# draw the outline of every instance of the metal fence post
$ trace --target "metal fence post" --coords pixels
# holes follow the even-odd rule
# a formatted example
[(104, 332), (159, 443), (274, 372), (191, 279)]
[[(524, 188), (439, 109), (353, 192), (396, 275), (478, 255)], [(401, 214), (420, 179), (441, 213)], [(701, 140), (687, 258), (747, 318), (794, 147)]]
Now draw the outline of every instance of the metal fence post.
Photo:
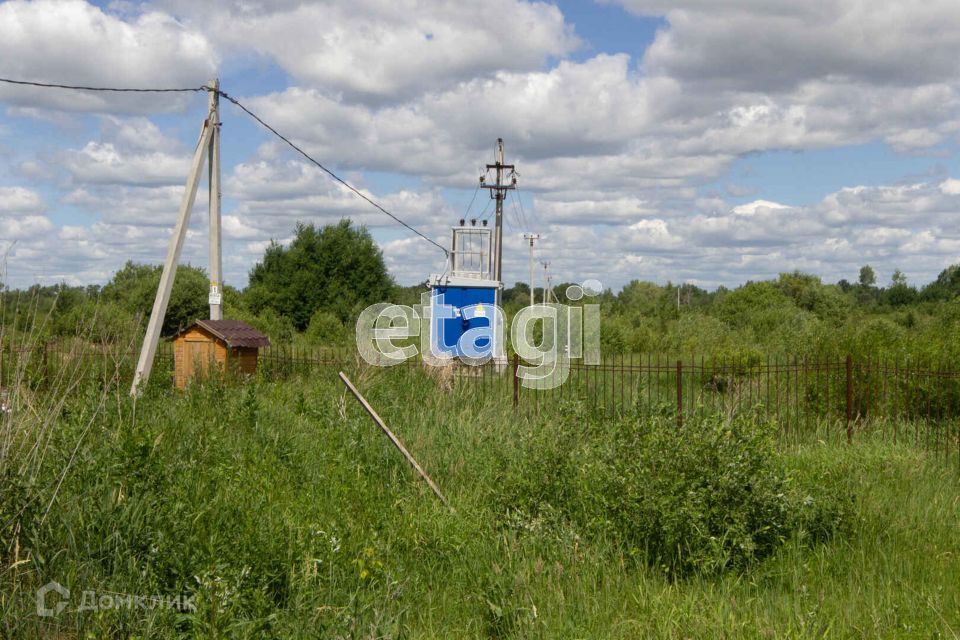
[(848, 443), (852, 443), (853, 398), (853, 366), (852, 355), (848, 354), (846, 361), (846, 430)]
[(515, 352), (513, 359), (513, 404), (514, 408), (518, 407), (519, 401), (519, 379), (518, 375), (519, 363), (519, 356)]
[(677, 395), (677, 421), (678, 427), (683, 427), (683, 388), (682, 384), (683, 364), (682, 360), (678, 359), (676, 365)]

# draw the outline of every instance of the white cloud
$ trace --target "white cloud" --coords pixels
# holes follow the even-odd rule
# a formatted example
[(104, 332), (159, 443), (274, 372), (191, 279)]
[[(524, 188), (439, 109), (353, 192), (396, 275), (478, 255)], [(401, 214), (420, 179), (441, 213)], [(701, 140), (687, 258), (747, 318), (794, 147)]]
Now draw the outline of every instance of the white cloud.
[[(66, 84), (130, 87), (198, 87), (213, 76), (219, 63), (218, 57), (205, 36), (200, 31), (188, 29), (166, 14), (149, 10), (126, 21), (82, 0), (9, 0), (0, 5), (0, 75), (11, 78)], [(154, 112), (182, 108), (189, 94), (115, 94), (49, 90), (1, 85), (0, 99), (9, 104), (72, 111)]]
[[(217, 58), (231, 61), (226, 72), (240, 88), (225, 87), (295, 141), (428, 235), (446, 241), (448, 224), (463, 214), (445, 196), (444, 187), (472, 191), (497, 137), (503, 137), (528, 204), (525, 213), (543, 236), (537, 253), (553, 261), (557, 281), (597, 277), (612, 285), (637, 277), (727, 284), (799, 267), (850, 279), (863, 261), (910, 268), (912, 278), (929, 278), (958, 255), (955, 227), (960, 181), (932, 171), (936, 181), (875, 185), (870, 173), (806, 206), (771, 201), (764, 190), (737, 186), (744, 176), (724, 175), (736, 158), (763, 151), (827, 149), (880, 140), (901, 154), (943, 154), (960, 131), (960, 77), (953, 58), (960, 42), (960, 5), (940, 0), (927, 3), (727, 0), (622, 0), (633, 12), (667, 17), (651, 48), (640, 58), (603, 54), (578, 60), (563, 57), (578, 45), (559, 9), (545, 3), (504, 0), (475, 5), (439, 0), (425, 2), (366, 0), (322, 3), (164, 0), (158, 5), (113, 5), (106, 10), (75, 0), (0, 3), (0, 75), (101, 84), (200, 84), (215, 74)], [(23, 180), (22, 192), (0, 191), (0, 216), (20, 218), (19, 264), (87, 277), (108, 272), (130, 257), (159, 262), (177, 211), (190, 152), (167, 132), (180, 124), (127, 117), (82, 118), (48, 109), (147, 113), (181, 107), (183, 96), (119, 96), (54, 93), (0, 87), (0, 97), (41, 129), (67, 134), (30, 157), (6, 131), (0, 169)], [(417, 281), (436, 268), (436, 251), (272, 140), (224, 171), (225, 269), (239, 285), (269, 239), (287, 240), (296, 222), (330, 223), (347, 216), (375, 230), (390, 266), (403, 281)], [(527, 253), (518, 229), (508, 228), (505, 257), (507, 280), (525, 277)], [(200, 194), (184, 259), (205, 263), (205, 194)], [(70, 221), (55, 240), (39, 194), (91, 216)], [(233, 134), (237, 112), (225, 106), (225, 137)], [(243, 150), (261, 139), (225, 138)], [(93, 119), (100, 136), (75, 133)], [(756, 198), (734, 207), (725, 196)]]
[[(149, 187), (114, 185), (96, 185), (91, 188), (77, 188), (62, 197), (62, 203), (77, 207), (89, 213), (94, 219), (111, 224), (122, 224), (146, 227), (174, 227), (184, 191), (184, 186)], [(198, 190), (193, 211), (193, 219), (205, 214), (208, 199), (206, 190)]]
[[(335, 222), (343, 218), (351, 218), (355, 223), (373, 227), (387, 227), (396, 231), (396, 223), (316, 167), (300, 160), (279, 158), (268, 161), (260, 157), (237, 165), (224, 179), (224, 192), (239, 202), (233, 213), (239, 223), (258, 231), (263, 238), (287, 236), (298, 222), (322, 224)], [(366, 196), (378, 202), (407, 222), (430, 232), (441, 230), (454, 215), (438, 190), (399, 189), (389, 193), (376, 193), (355, 180), (354, 185)]]
[(112, 143), (89, 142), (81, 150), (64, 152), (63, 164), (77, 183), (117, 184), (148, 186), (183, 184), (189, 171), (190, 158), (182, 154), (172, 154), (156, 151), (150, 151), (138, 153), (124, 152)]
[(263, 234), (254, 227), (243, 222), (239, 217), (232, 215), (221, 216), (222, 233), (225, 237), (237, 239), (248, 239), (260, 237)]
[(731, 211), (733, 214), (741, 216), (752, 216), (759, 213), (766, 213), (773, 210), (780, 210), (790, 208), (786, 205), (765, 200), (756, 200), (749, 203), (733, 207)]
[(778, 91), (794, 87), (813, 78), (835, 77), (874, 84), (920, 85), (958, 76), (955, 61), (956, 44), (960, 36), (960, 5), (950, 0), (933, 0), (919, 4), (888, 0), (865, 2), (857, 0), (813, 0), (805, 3), (786, 0), (618, 0), (620, 4), (640, 14), (665, 16), (671, 28), (659, 31), (643, 62), (648, 72), (668, 75), (720, 88)]
[(656, 214), (656, 208), (636, 197), (624, 197), (611, 199), (559, 200), (552, 199), (548, 193), (536, 198), (536, 213), (545, 220), (554, 224), (585, 225), (602, 224), (628, 224)]
[(951, 178), (948, 178), (938, 185), (940, 189), (944, 194), (953, 195), (960, 195), (960, 180)]
[(0, 186), (0, 215), (12, 215), (28, 213), (36, 213), (42, 211), (44, 207), (43, 201), (40, 195), (34, 191), (23, 187), (4, 187)]
[(276, 3), (244, 2), (197, 2), (171, 0), (163, 4), (205, 30), (226, 48), (256, 51), (273, 59), (303, 86), (322, 87), (354, 99), (379, 101), (414, 95), (501, 70), (524, 70), (540, 68), (550, 56), (562, 56), (579, 44), (556, 6), (520, 0), (493, 0), (483, 3), (466, 3), (453, 0), (354, 0), (350, 2)]
[(29, 215), (24, 216), (10, 217), (4, 216), (0, 217), (0, 225), (4, 230), (4, 240), (18, 240), (37, 236), (50, 230), (54, 227), (51, 222), (46, 216)]
[(673, 232), (667, 222), (661, 219), (649, 219), (639, 221), (629, 226), (623, 237), (623, 244), (636, 252), (662, 252), (676, 250), (684, 244), (684, 239), (679, 235)]

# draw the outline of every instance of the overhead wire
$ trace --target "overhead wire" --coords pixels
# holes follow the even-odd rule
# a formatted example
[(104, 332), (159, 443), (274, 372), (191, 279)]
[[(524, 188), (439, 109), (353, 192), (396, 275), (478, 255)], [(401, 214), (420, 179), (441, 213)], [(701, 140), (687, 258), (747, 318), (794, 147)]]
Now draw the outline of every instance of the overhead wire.
[(265, 128), (276, 136), (297, 152), (332, 178), (372, 206), (421, 238), (432, 244), (449, 256), (449, 250), (437, 242), (386, 209), (311, 156), (285, 136), (263, 120), (239, 101), (221, 90), (216, 90), (218, 94), (239, 108)]
[(126, 88), (95, 86), (72, 85), (18, 80), (6, 78), (0, 78), (0, 82), (15, 85), (36, 87), (43, 88), (51, 88), (97, 92), (132, 93), (180, 93), (209, 91), (213, 89), (205, 85), (198, 87), (168, 88)]
[(521, 226), (528, 229), (532, 228), (525, 214), (523, 214), (522, 207), (518, 210), (516, 199), (518, 199), (511, 190), (509, 196), (511, 200), (511, 205), (515, 218), (519, 221)]
[(95, 92), (130, 93), (178, 93), (212, 91), (233, 104), (329, 176), (372, 206), (421, 238), (432, 244), (449, 256), (449, 250), (437, 242), (386, 209), (381, 205), (322, 164), (244, 105), (240, 101), (219, 89), (205, 85), (198, 87), (166, 88), (134, 88), (74, 85), (18, 80), (7, 78), (0, 78), (0, 82), (13, 85)]
[(480, 188), (480, 184), (478, 180), (478, 183), (472, 197), (470, 202), (464, 215), (465, 220), (468, 217), (474, 203), (478, 194)]
[[(516, 197), (521, 209), (521, 212), (526, 216), (525, 208), (523, 204), (522, 197), (520, 193), (520, 188), (519, 183), (516, 186)], [(531, 220), (532, 220), (543, 226), (543, 222), (535, 208), (531, 213)]]
[(478, 219), (481, 221), (488, 219), (493, 212), (490, 208), (491, 202), (493, 202), (493, 198), (488, 198), (487, 203), (481, 211), (480, 215)]

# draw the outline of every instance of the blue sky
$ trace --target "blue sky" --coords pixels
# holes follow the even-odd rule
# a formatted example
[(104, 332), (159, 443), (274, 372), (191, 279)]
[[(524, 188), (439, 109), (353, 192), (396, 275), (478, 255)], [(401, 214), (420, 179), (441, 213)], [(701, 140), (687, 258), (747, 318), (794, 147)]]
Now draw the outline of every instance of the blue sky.
[[(211, 77), (323, 162), (431, 236), (447, 243), (449, 226), (464, 215), (497, 137), (505, 138), (507, 158), (519, 166), (522, 206), (508, 205), (505, 267), (507, 284), (527, 277), (523, 231), (542, 234), (537, 258), (551, 261), (555, 282), (598, 278), (615, 289), (633, 279), (732, 285), (798, 268), (831, 280), (854, 277), (860, 265), (870, 262), (884, 280), (897, 268), (919, 284), (960, 259), (958, 161), (960, 8), (953, 2), (863, 4), (854, 0), (829, 3), (632, 0), (540, 2), (501, 0), (476, 5), (437, 0), (417, 4), (372, 0), (312, 2), (85, 2), (81, 0), (0, 1), (0, 77), (113, 86), (198, 86)], [(17, 287), (38, 282), (102, 283), (127, 260), (160, 263), (166, 250), (193, 145), (206, 110), (206, 96), (82, 95), (0, 86), (0, 250), (6, 254), (6, 281)], [(223, 104), (224, 266), (227, 282), (241, 287), (267, 242), (288, 240), (297, 221), (328, 224), (346, 215), (371, 229), (398, 281), (412, 284), (443, 268), (443, 255), (329, 180), (230, 105)], [(206, 265), (205, 192), (200, 192), (182, 261)], [(470, 215), (488, 203), (481, 192)]]

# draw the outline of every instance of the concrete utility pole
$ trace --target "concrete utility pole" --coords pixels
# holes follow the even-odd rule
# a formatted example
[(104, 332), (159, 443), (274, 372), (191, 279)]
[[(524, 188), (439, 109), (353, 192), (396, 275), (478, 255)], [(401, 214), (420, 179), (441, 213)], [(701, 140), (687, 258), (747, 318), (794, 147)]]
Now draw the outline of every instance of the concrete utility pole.
[[(219, 293), (220, 263), (219, 166), (219, 135), (213, 135), (219, 124), (218, 105), (215, 88), (211, 93), (210, 110), (203, 124), (181, 202), (177, 221), (168, 249), (155, 299), (139, 356), (130, 391), (130, 395), (136, 395), (140, 384), (148, 379), (151, 371), (176, 272), (177, 265), (184, 241), (204, 162), (209, 153), (216, 170), (216, 178), (211, 171), (210, 226), (212, 230), (216, 224), (216, 233), (211, 232), (211, 280), (216, 279)], [(212, 80), (209, 87), (218, 88), (218, 80)], [(219, 314), (220, 301), (219, 296), (215, 302)], [(213, 318), (213, 296), (211, 295), (211, 317)], [(214, 248), (214, 234), (217, 243)], [(214, 197), (214, 184), (217, 189)], [(217, 268), (214, 274), (214, 262)]]
[(210, 289), (209, 294), (210, 320), (222, 320), (222, 308), (221, 303), (222, 293), (221, 224), (220, 158), (220, 138), (219, 101), (219, 81), (215, 80), (211, 86), (216, 90), (209, 92), (209, 123), (212, 130), (208, 155), (209, 161), (208, 171), (209, 181), (209, 261)]
[[(496, 199), (494, 239), (495, 254), (494, 273), (494, 279), (502, 284), (502, 247), (503, 203), (507, 191), (516, 188), (516, 178), (514, 174), (515, 167), (504, 163), (503, 139), (498, 137), (495, 159), (495, 163), (486, 165), (487, 170), (496, 169), (496, 183), (492, 185), (485, 184), (485, 175), (480, 178), (481, 187), (489, 190), (491, 198)], [(502, 290), (498, 289), (496, 293), (496, 304), (502, 307)], [(510, 183), (504, 183), (506, 169), (510, 171)]]
[(535, 305), (534, 292), (534, 259), (533, 252), (535, 240), (539, 239), (539, 234), (524, 234), (524, 238), (529, 242), (529, 257), (530, 279), (530, 306)]
[(543, 305), (547, 304), (549, 301), (549, 292), (548, 283), (549, 283), (548, 268), (551, 262), (545, 261), (541, 262), (544, 270), (543, 295)]

